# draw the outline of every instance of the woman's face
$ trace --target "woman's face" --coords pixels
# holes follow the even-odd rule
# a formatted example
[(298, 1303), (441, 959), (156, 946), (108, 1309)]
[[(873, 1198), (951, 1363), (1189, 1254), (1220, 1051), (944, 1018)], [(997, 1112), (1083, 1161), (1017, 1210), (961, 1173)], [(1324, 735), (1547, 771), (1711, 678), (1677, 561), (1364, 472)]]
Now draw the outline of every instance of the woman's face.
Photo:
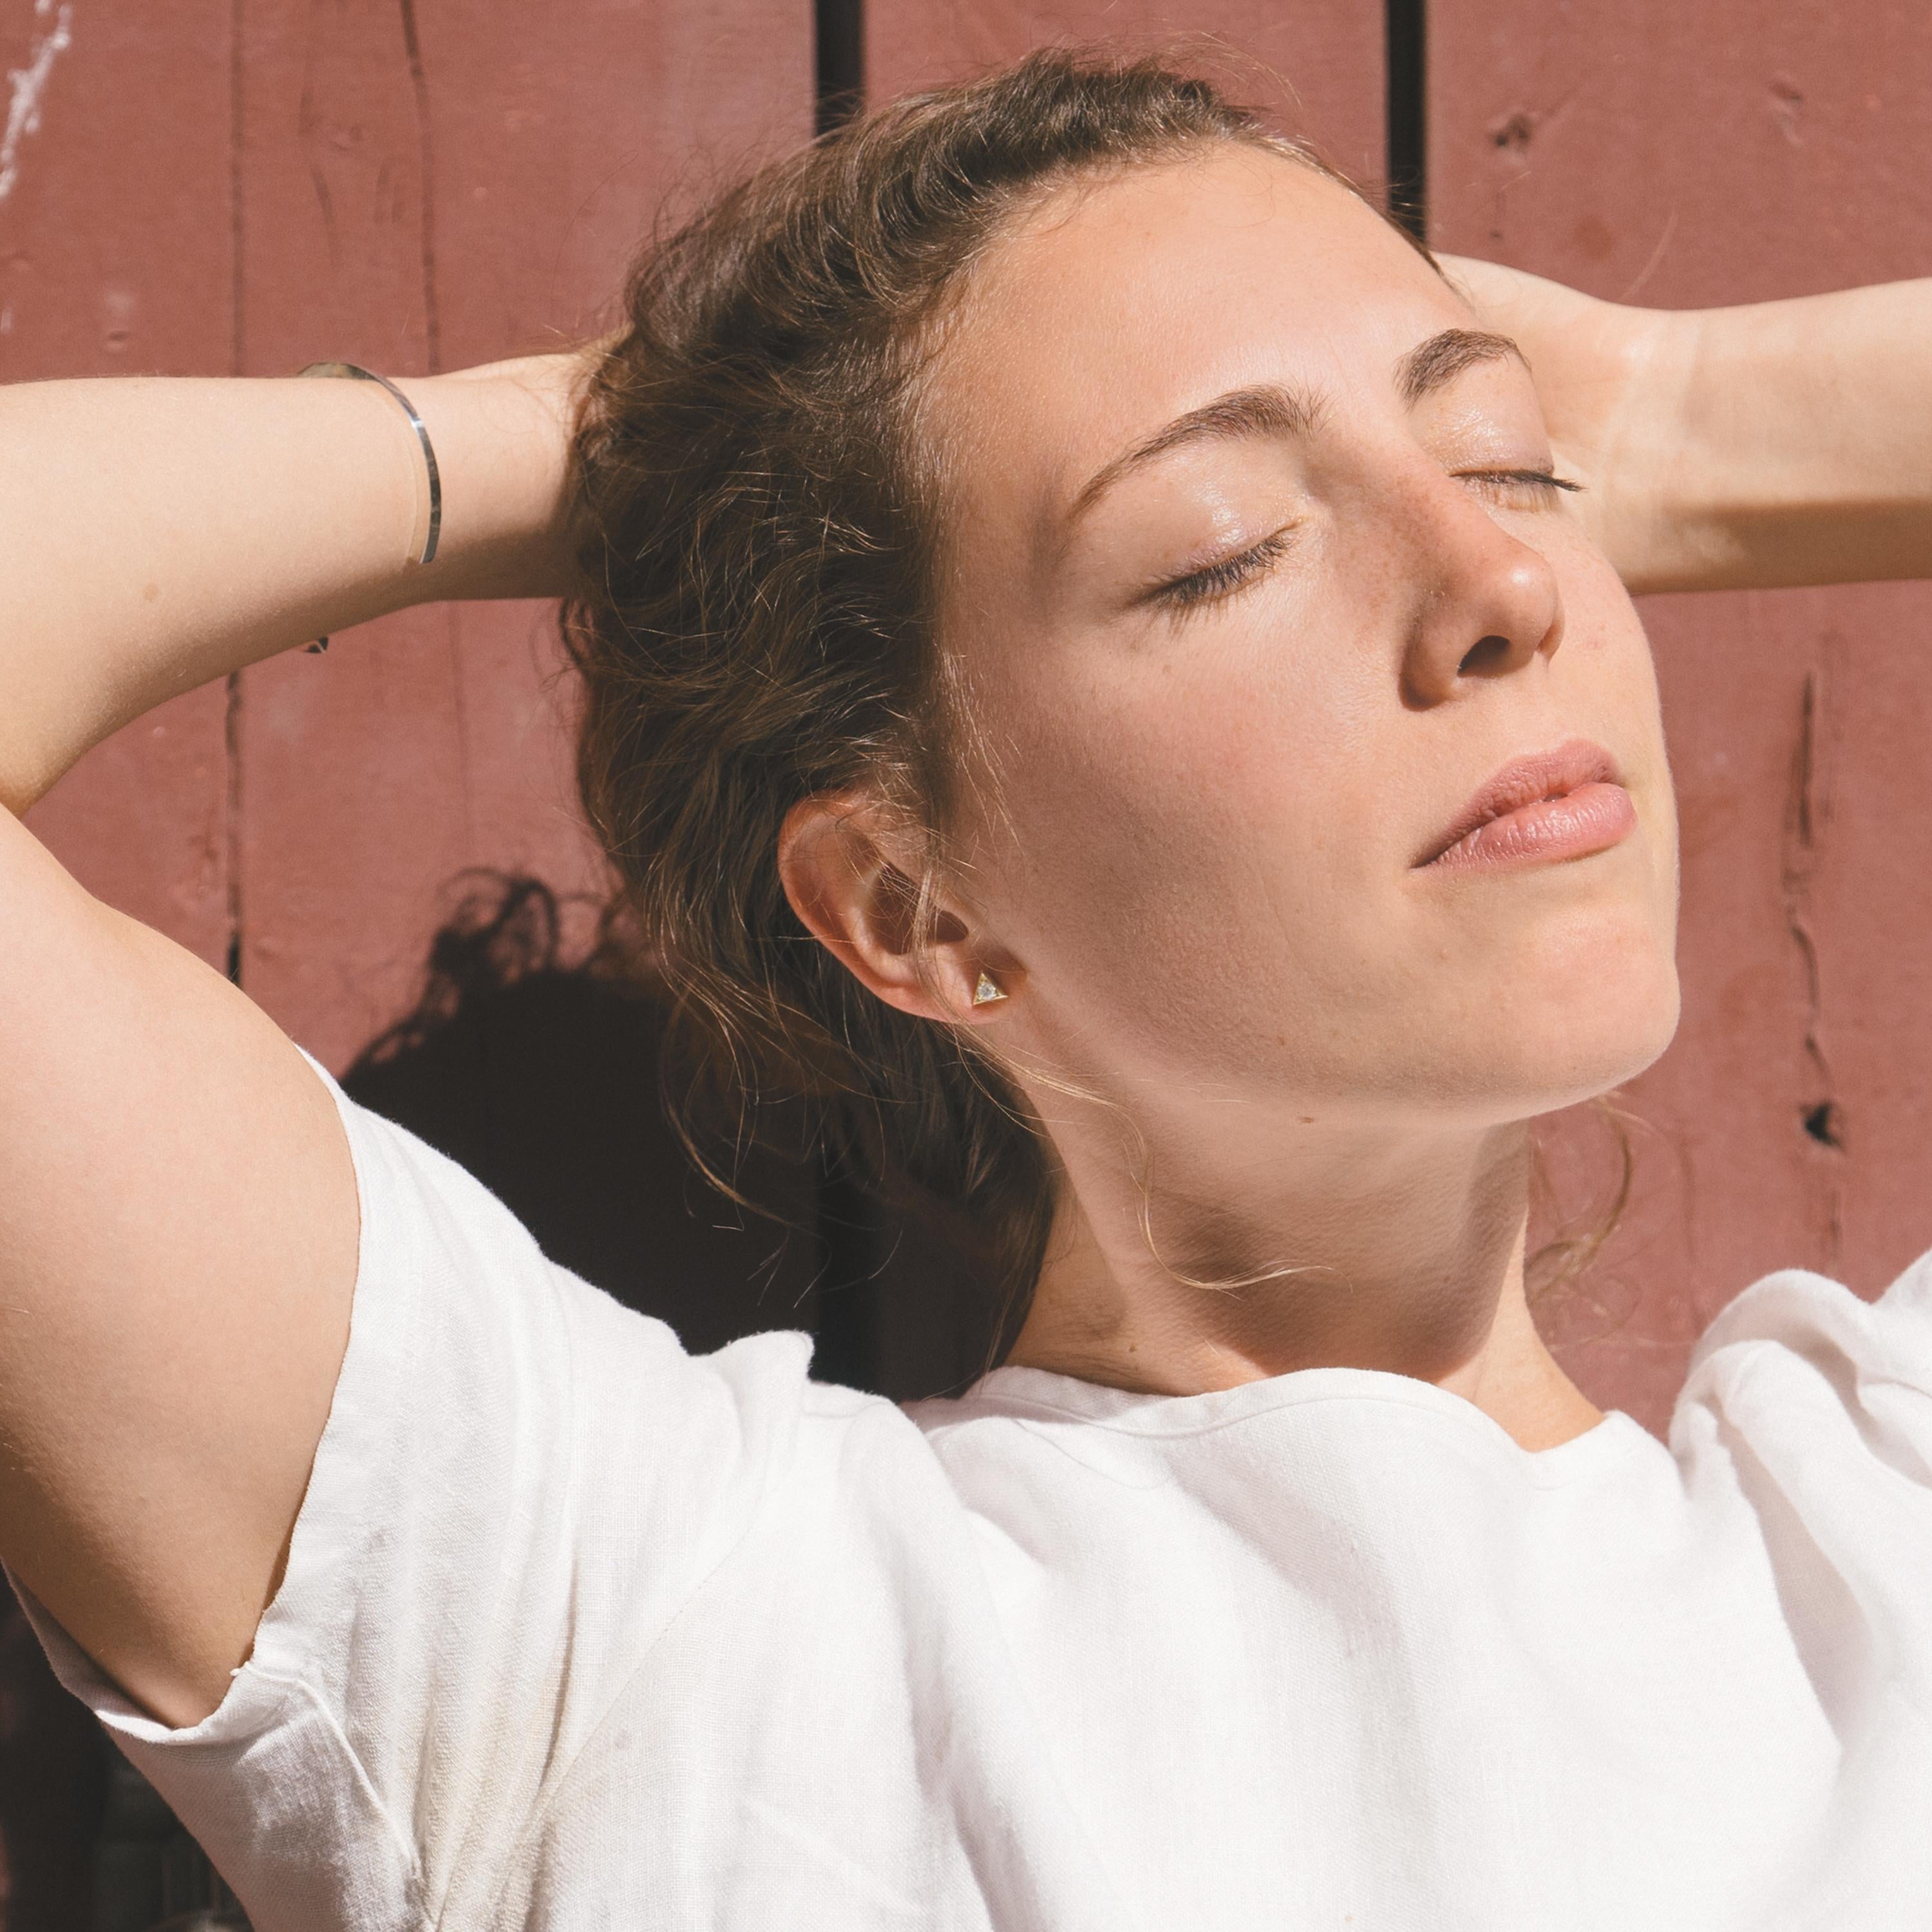
[[(1136, 1100), (1261, 1102), (1291, 1118), (1493, 1124), (1544, 1112), (1615, 1084), (1654, 1059), (1675, 1028), (1676, 823), (1650, 656), (1634, 610), (1566, 492), (1536, 479), (1553, 459), (1529, 371), (1397, 235), (1338, 185), (1282, 158), (1234, 148), (1055, 194), (987, 257), (922, 398), (922, 424), (944, 456), (941, 634), (966, 696), (969, 777), (958, 832), (976, 936), (1016, 995), (990, 1036)], [(1480, 816), (1491, 828), (1436, 854)]]

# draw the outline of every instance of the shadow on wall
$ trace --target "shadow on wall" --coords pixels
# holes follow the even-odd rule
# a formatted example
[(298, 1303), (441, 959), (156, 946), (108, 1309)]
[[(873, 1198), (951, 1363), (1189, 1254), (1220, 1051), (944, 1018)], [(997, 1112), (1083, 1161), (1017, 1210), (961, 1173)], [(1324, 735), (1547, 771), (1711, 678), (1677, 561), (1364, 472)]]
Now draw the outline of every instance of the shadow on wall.
[(990, 1338), (992, 1310), (969, 1264), (938, 1230), (885, 1212), (849, 1181), (812, 1157), (797, 1118), (777, 1108), (741, 1162), (711, 1156), (770, 1216), (736, 1203), (701, 1178), (664, 1116), (659, 1093), (668, 998), (608, 940), (566, 962), (559, 900), (542, 882), (525, 877), (470, 874), (472, 890), (436, 937), (418, 1007), (366, 1049), (342, 1079), (352, 1098), (417, 1132), (483, 1180), (531, 1230), (548, 1255), (632, 1308), (668, 1322), (692, 1352), (707, 1352), (747, 1332), (793, 1327), (814, 1335), (814, 1375), (903, 1400), (958, 1390), (979, 1371)]
[[(664, 1119), (658, 1094), (664, 997), (597, 950), (566, 958), (559, 899), (536, 879), (478, 873), (434, 941), (417, 1008), (368, 1047), (342, 1078), (352, 1098), (410, 1130), (470, 1170), (529, 1227), (548, 1255), (640, 1312), (665, 1320), (692, 1352), (707, 1352), (746, 1333), (790, 1327), (814, 1334), (814, 1375), (904, 1400), (957, 1390), (979, 1372), (990, 1336), (992, 1309), (968, 1265), (935, 1232), (888, 1218), (844, 1178), (784, 1146), (746, 1158), (740, 1185), (781, 1218), (752, 1214), (704, 1182)], [(0, 1612), (0, 1932), (184, 1932), (244, 1924), (190, 1837), (52, 1676), (16, 1605), (7, 1598)]]
[(8, 1932), (92, 1932), (92, 1858), (105, 1814), (109, 1779), (116, 1756), (87, 1711), (59, 1687), (10, 1592), (0, 1594), (0, 1923)]
[(704, 1352), (759, 1328), (817, 1328), (820, 1294), (817, 1199), (805, 1165), (763, 1154), (747, 1160), (740, 1185), (782, 1219), (766, 1220), (704, 1184), (662, 1117), (658, 1076), (665, 1001), (597, 947), (575, 964), (564, 960), (560, 902), (548, 886), (532, 878), (472, 873), (458, 909), (435, 936), (418, 1006), (367, 1048), (341, 1078), (352, 1098), (420, 1136), (480, 1179), (529, 1227), (548, 1256), (636, 1309), (668, 1322), (692, 1352)]

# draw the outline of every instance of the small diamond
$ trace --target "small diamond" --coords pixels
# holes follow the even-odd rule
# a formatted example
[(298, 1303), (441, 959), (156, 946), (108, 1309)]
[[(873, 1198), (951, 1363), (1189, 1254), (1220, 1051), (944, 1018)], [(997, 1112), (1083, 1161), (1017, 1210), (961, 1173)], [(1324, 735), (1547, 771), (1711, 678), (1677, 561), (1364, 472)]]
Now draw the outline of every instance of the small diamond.
[(1008, 996), (992, 980), (989, 974), (982, 970), (980, 975), (973, 998), (973, 1004), (976, 1006), (1005, 999)]

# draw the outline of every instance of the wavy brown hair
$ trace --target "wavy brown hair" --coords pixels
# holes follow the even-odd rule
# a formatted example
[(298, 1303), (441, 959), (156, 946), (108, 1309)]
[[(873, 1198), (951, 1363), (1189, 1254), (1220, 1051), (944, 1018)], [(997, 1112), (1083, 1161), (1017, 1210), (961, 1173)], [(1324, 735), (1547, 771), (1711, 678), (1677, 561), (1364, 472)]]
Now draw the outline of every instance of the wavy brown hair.
[(760, 1102), (805, 1097), (830, 1154), (886, 1198), (919, 1197), (980, 1238), (1007, 1325), (1030, 1297), (1054, 1208), (1050, 1151), (1015, 1084), (964, 1032), (905, 1016), (872, 997), (806, 932), (785, 898), (776, 862), (780, 827), (790, 808), (811, 795), (872, 787), (926, 834), (927, 874), (904, 884), (913, 931), (930, 930), (962, 719), (938, 648), (933, 578), (939, 491), (911, 425), (921, 370), (942, 344), (950, 307), (988, 249), (1048, 191), (1086, 176), (1174, 160), (1220, 144), (1259, 147), (1354, 186), (1209, 82), (1161, 59), (1054, 49), (968, 83), (898, 100), (755, 172), (646, 251), (627, 286), (624, 325), (593, 375), (574, 448), (575, 488), (584, 509), (584, 593), (565, 612), (566, 638), (585, 687), (578, 773), (588, 816), (618, 869), (622, 904), (674, 1000), (672, 1116), (700, 1160), (697, 1109), (722, 1096), (754, 1126)]

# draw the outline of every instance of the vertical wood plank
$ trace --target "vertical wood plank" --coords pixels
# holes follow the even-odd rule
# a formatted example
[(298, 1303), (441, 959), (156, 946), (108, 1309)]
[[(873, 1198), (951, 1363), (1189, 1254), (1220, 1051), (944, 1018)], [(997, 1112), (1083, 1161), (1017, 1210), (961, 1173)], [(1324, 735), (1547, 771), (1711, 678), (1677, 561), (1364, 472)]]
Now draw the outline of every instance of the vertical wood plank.
[(1380, 181), (1383, 170), (1384, 60), (1382, 10), (1350, 0), (1313, 0), (1313, 4), (1287, 8), (1267, 0), (1209, 0), (1209, 4), (1182, 5), (1172, 0), (868, 0), (866, 12), (867, 92), (874, 101), (962, 77), (1057, 40), (1102, 41), (1135, 51), (1174, 44), (1182, 56), (1218, 39), (1238, 56), (1228, 80), (1234, 95), (1276, 111), (1340, 166), (1365, 181)]
[[(1643, 612), (1656, 650), (1684, 822), (1683, 1025), (1676, 1046), (1628, 1096), (1640, 1118), (1639, 1190), (1604, 1285), (1624, 1325), (1565, 1358), (1592, 1397), (1663, 1426), (1696, 1333), (1740, 1287), (1773, 1267), (1804, 1264), (1838, 1275), (1868, 1295), (1932, 1240), (1932, 959), (1924, 881), (1932, 873), (1932, 819), (1917, 781), (1932, 720), (1932, 589), (1924, 585), (1648, 600)], [(1641, 0), (1612, 9), (1514, 0), (1471, 0), (1431, 12), (1431, 238), (1444, 248), (1492, 256), (1614, 298), (1672, 307), (1750, 301), (1926, 273), (1932, 264), (1932, 17), (1921, 7), (1878, 0), (1848, 13), (1744, 0), (1719, 10)]]
[[(496, 0), (244, 0), (240, 276), (243, 352), (250, 372), (271, 374), (324, 357), (352, 360), (400, 378), (565, 344), (605, 326), (626, 267), (664, 212), (674, 214), (754, 158), (808, 137), (812, 121), (810, 0), (740, 0), (716, 10), (676, 9), (649, 0), (572, 0), (536, 12)], [(487, 871), (539, 878), (564, 898), (565, 958), (587, 932), (607, 880), (575, 807), (567, 684), (551, 605), (431, 606), (338, 636), (325, 657), (294, 652), (244, 674), (236, 714), (242, 983), (294, 1036), (340, 1072), (413, 1003), (435, 935)], [(749, 1329), (812, 1323), (810, 1244), (738, 1210), (699, 1184), (658, 1114), (656, 1016), (544, 964), (523, 982), (466, 1001), (456, 1023), (387, 1065), (362, 1066), (351, 1089), (463, 1160), (524, 1217), (548, 1252), (706, 1349)], [(759, 1193), (794, 1222), (810, 1223), (808, 1177), (781, 1160), (760, 1166)]]
[[(127, 0), (19, 0), (0, 17), (0, 67), (9, 74), (10, 115), (0, 158), (0, 381), (116, 374), (226, 374), (232, 364), (228, 0), (181, 0), (164, 18)], [(189, 694), (157, 710), (88, 754), (28, 815), (32, 828), (89, 890), (220, 966), (230, 940), (225, 697), (219, 688)]]
[[(399, 377), (553, 345), (595, 326), (664, 196), (688, 198), (748, 154), (810, 134), (811, 14), (805, 0), (748, 0), (716, 11), (577, 1), (545, 9), (386, 0), (246, 0), (241, 272), (244, 360), (251, 374), (287, 370), (321, 356), (361, 362)], [(522, 604), (413, 611), (338, 638), (325, 658), (295, 653), (244, 675), (239, 714), (242, 979), (250, 993), (319, 1057), (339, 1067), (407, 1004), (454, 878), (470, 866), (533, 872), (565, 890), (590, 887), (599, 874), (578, 829), (568, 784), (567, 728), (548, 685), (558, 663), (549, 608)]]

